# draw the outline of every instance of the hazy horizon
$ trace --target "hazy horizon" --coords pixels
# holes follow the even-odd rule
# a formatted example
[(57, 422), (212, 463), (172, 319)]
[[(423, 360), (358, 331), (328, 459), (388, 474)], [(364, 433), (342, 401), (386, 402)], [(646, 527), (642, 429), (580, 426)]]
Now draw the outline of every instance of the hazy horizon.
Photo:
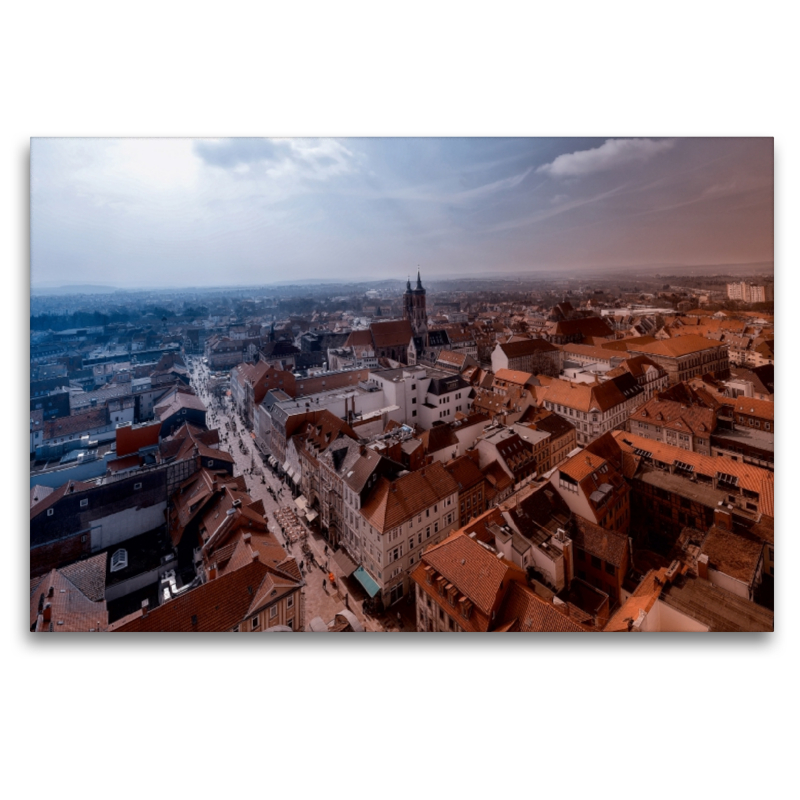
[(31, 140), (31, 289), (88, 285), (123, 289), (244, 286), (324, 280), (346, 283), (405, 278), (419, 267), (432, 280), (555, 272), (700, 270), (773, 265), (773, 140), (769, 138), (525, 139), (36, 139)]

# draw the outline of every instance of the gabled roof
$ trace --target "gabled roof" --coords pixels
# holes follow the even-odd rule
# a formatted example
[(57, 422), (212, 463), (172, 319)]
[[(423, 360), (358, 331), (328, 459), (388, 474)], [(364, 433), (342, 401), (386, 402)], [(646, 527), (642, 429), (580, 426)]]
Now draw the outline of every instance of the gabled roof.
[[(107, 554), (103, 552), (95, 556), (49, 572), (30, 581), (30, 625), (38, 632), (48, 632), (52, 623), (52, 632), (104, 631), (108, 625), (108, 616), (105, 599), (105, 579)], [(45, 604), (50, 604), (51, 623), (46, 622), (42, 617)]]
[(373, 344), (372, 332), (368, 329), (364, 329), (362, 330), (353, 330), (349, 335), (344, 345), (347, 348), (354, 346), (361, 347), (371, 347)]
[(267, 566), (254, 558), (249, 564), (205, 583), (155, 608), (144, 615), (139, 611), (112, 624), (108, 629), (117, 632), (203, 632), (230, 631), (247, 617), (255, 595), (269, 571)]
[(575, 383), (560, 379), (554, 379), (547, 387), (544, 397), (546, 401), (584, 412), (589, 412), (595, 409), (600, 412), (605, 412), (627, 402), (628, 398), (618, 387), (614, 379), (597, 384)]
[(394, 320), (396, 321), (378, 322), (373, 322), (370, 327), (375, 348), (398, 347), (407, 346), (413, 336), (413, 331), (409, 320)]
[(452, 477), (458, 486), (459, 492), (464, 492), (483, 482), (484, 476), (480, 469), (473, 459), (468, 454), (454, 459), (445, 464), (445, 468)]
[(739, 397), (733, 404), (734, 413), (741, 414), (752, 415), (763, 419), (774, 420), (774, 402), (752, 398)]
[(108, 409), (104, 406), (92, 409), (88, 411), (63, 417), (59, 417), (43, 422), (43, 440), (65, 437), (86, 432), (109, 425)]
[(658, 356), (678, 357), (722, 346), (719, 341), (711, 340), (702, 336), (691, 334), (689, 335), (676, 337), (644, 344), (632, 345), (627, 349)]
[(571, 534), (574, 544), (594, 556), (619, 568), (624, 565), (629, 546), (628, 537), (621, 533), (607, 530), (576, 514), (573, 519), (575, 524)]
[(438, 503), (450, 495), (457, 494), (459, 487), (441, 463), (435, 462), (428, 466), (400, 477), (392, 482), (381, 476), (361, 511), (362, 516), (374, 527), (383, 532), (390, 530)]
[(761, 513), (774, 517), (774, 474), (768, 470), (736, 460), (726, 456), (708, 456), (624, 431), (610, 432), (624, 451), (640, 455), (644, 453), (654, 460), (670, 466), (678, 461), (692, 468), (695, 473), (700, 473), (713, 479), (720, 473), (729, 475), (737, 479), (739, 487), (758, 494), (758, 508)]
[(588, 632), (592, 629), (569, 617), (566, 610), (567, 606), (558, 607), (540, 597), (527, 586), (514, 582), (510, 586), (498, 614), (499, 628), (515, 632), (542, 632), (569, 633)]
[(464, 596), (486, 615), (497, 609), (502, 601), (511, 583), (515, 581), (524, 583), (526, 579), (524, 572), (513, 563), (493, 553), (461, 531), (452, 534), (441, 542), (428, 548), (422, 555), (422, 562), (430, 566), (456, 588), (459, 594)]
[(497, 345), (508, 358), (512, 358), (549, 352), (558, 352), (558, 347), (543, 339), (536, 338), (527, 340), (503, 343)]

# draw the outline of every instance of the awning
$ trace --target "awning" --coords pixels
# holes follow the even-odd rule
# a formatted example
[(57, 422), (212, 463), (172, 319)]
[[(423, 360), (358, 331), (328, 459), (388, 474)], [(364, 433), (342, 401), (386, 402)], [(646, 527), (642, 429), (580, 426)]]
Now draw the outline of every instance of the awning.
[(298, 508), (302, 510), (306, 509), (308, 505), (307, 499), (303, 495), (299, 495), (294, 501)]
[(317, 511), (309, 510), (305, 512), (306, 519), (309, 523), (314, 521), (319, 515)]
[(371, 576), (364, 570), (363, 566), (359, 566), (355, 571), (353, 575), (371, 597), (373, 597), (380, 592), (380, 588)]
[(269, 456), (268, 461), (268, 462), (273, 468), (277, 467), (277, 462), (274, 456)]
[(290, 464), (288, 460), (282, 466), (283, 471), (288, 473), (289, 472)]
[(333, 559), (341, 570), (345, 578), (348, 577), (356, 571), (357, 566), (349, 556), (345, 550), (341, 549), (333, 554)]

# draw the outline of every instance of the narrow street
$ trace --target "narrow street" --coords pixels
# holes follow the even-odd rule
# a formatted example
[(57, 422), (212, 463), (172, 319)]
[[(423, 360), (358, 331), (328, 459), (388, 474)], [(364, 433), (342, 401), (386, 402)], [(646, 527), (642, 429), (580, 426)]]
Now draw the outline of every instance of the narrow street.
[[(338, 565), (334, 561), (323, 537), (309, 528), (295, 503), (291, 491), (281, 478), (266, 464), (250, 432), (235, 410), (229, 396), (225, 395), (221, 401), (208, 391), (209, 370), (199, 359), (195, 358), (191, 360), (190, 370), (192, 387), (207, 407), (207, 426), (219, 430), (221, 449), (231, 454), (235, 461), (234, 475), (244, 475), (251, 498), (263, 500), (268, 527), (284, 547), (301, 565), (306, 584), (304, 588), (305, 606), (305, 629), (309, 630), (309, 622), (318, 615), (327, 625), (339, 611), (347, 608), (354, 613), (366, 631), (375, 632), (413, 630), (413, 605), (411, 617), (404, 608), (404, 617), (408, 617), (402, 628), (398, 627), (396, 609), (379, 617), (364, 614), (361, 601), (349, 593), (344, 586)], [(292, 543), (282, 532), (273, 514), (281, 508), (289, 508), (296, 512), (299, 520), (308, 533), (307, 540), (318, 566), (308, 566), (301, 542)], [(333, 572), (336, 578), (336, 588), (332, 588), (328, 579), (328, 572)]]

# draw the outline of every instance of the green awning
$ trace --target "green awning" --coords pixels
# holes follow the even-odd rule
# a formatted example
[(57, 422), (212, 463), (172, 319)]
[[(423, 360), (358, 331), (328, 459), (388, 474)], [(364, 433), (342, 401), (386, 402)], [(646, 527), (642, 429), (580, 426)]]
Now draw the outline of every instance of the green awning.
[(373, 597), (380, 592), (380, 588), (371, 576), (364, 570), (363, 566), (359, 566), (353, 575), (371, 597)]

